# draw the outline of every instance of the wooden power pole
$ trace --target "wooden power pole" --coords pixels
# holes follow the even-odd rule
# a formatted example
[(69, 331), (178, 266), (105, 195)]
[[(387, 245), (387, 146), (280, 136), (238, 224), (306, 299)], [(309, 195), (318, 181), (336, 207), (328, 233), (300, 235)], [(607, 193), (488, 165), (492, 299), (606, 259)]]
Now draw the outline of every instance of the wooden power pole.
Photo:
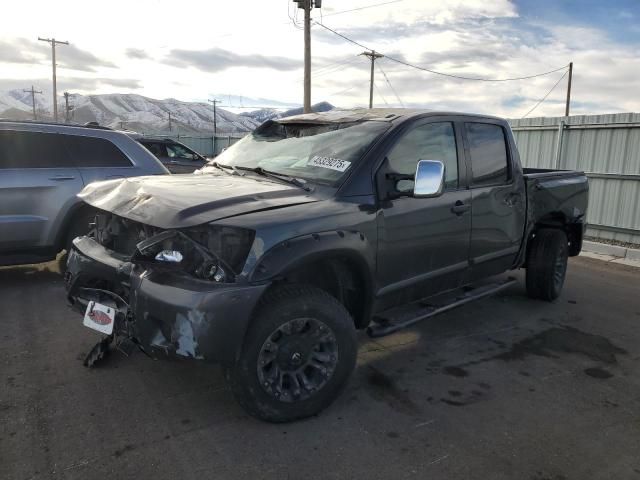
[(54, 121), (57, 122), (58, 120), (57, 95), (56, 70), (56, 45), (59, 44), (65, 45), (69, 45), (68, 41), (59, 41), (54, 38), (44, 38), (38, 37), (38, 41), (44, 41), (50, 43), (52, 48), (52, 57), (53, 97), (53, 105)]
[(374, 78), (374, 65), (376, 59), (384, 57), (385, 56), (372, 50), (371, 52), (363, 52), (361, 55), (367, 56), (371, 61), (370, 82), (369, 109), (371, 109), (373, 105), (373, 100)]
[(42, 94), (42, 91), (35, 91), (33, 84), (30, 90), (23, 90), (23, 92), (27, 93), (31, 93), (32, 102), (33, 114), (33, 119), (37, 121), (35, 94)]
[(304, 86), (303, 109), (304, 113), (311, 113), (311, 38), (310, 34), (311, 22), (311, 10), (313, 7), (317, 8), (321, 8), (322, 4), (322, 0), (292, 0), (298, 4), (298, 8), (304, 9)]
[(571, 90), (572, 82), (573, 62), (570, 62), (569, 67), (568, 81), (567, 88), (567, 96), (566, 101), (565, 116), (568, 117), (570, 113)]
[(71, 112), (73, 108), (72, 104), (70, 107), (69, 103), (69, 99), (70, 95), (69, 92), (64, 92), (65, 104), (65, 122), (68, 123), (71, 121)]
[(213, 154), (215, 157), (216, 151), (216, 143), (217, 127), (217, 123), (216, 104), (221, 102), (219, 100), (215, 99), (211, 100), (209, 98), (208, 102), (212, 103), (213, 107)]

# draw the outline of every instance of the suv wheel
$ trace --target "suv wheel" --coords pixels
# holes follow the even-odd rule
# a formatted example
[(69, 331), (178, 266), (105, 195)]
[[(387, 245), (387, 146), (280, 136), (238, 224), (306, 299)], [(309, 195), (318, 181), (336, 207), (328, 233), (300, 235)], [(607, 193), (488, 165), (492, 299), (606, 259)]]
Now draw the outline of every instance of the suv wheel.
[(274, 422), (285, 422), (307, 417), (318, 413), (332, 403), (345, 385), (355, 366), (357, 347), (353, 320), (345, 308), (332, 296), (318, 288), (306, 286), (282, 286), (267, 294), (248, 332), (236, 364), (226, 370), (226, 375), (236, 399), (248, 413), (263, 420)]
[(526, 269), (526, 282), (527, 292), (530, 297), (550, 301), (554, 300), (560, 295), (565, 279), (568, 255), (568, 243), (566, 234), (562, 230), (552, 229), (542, 229), (537, 232), (530, 245)]

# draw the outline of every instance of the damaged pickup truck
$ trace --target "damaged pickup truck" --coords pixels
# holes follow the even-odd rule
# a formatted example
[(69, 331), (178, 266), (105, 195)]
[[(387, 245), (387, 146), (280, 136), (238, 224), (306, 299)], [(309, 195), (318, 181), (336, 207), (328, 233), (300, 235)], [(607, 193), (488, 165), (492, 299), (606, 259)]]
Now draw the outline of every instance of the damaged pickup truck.
[(357, 361), (356, 329), (365, 329), (370, 336), (379, 337), (510, 286), (515, 279), (495, 276), (512, 269), (526, 268), (526, 290), (531, 297), (551, 301), (560, 296), (569, 257), (580, 253), (585, 225), (588, 184), (583, 172), (522, 169), (508, 122), (498, 118), (465, 114), (387, 109), (375, 109), (306, 114), (267, 122), (193, 175), (133, 178), (93, 183), (79, 195), (96, 213), (91, 235), (76, 238), (69, 256), (66, 282), (70, 304), (84, 315), (84, 324), (106, 335), (87, 358), (89, 365), (111, 348), (131, 349), (136, 345), (152, 357), (177, 356), (221, 363), (237, 401), (251, 414), (267, 421), (287, 421), (314, 415), (330, 404), (344, 387)]

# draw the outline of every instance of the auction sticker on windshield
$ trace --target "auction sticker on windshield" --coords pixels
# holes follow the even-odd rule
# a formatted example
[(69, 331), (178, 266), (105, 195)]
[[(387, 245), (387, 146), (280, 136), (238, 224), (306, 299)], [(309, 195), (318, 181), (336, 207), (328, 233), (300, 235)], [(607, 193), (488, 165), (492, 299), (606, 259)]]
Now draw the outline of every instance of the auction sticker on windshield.
[(105, 334), (109, 335), (113, 332), (115, 315), (115, 309), (111, 307), (92, 301), (90, 301), (86, 310), (83, 321), (83, 325), (87, 327)]
[(351, 164), (351, 162), (331, 157), (313, 156), (307, 163), (308, 166), (312, 166), (316, 167), (325, 168), (341, 172), (344, 172)]

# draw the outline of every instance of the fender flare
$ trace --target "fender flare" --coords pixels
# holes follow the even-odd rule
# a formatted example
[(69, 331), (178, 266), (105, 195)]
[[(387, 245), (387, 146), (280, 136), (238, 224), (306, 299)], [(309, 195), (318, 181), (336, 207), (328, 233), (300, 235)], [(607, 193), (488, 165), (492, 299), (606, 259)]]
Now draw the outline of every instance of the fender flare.
[(269, 249), (257, 262), (249, 276), (249, 282), (256, 283), (270, 281), (302, 264), (329, 258), (342, 257), (355, 263), (358, 267), (369, 287), (373, 285), (373, 273), (375, 269), (375, 250), (364, 234), (358, 231), (335, 230), (309, 234), (304, 235), (280, 242)]

